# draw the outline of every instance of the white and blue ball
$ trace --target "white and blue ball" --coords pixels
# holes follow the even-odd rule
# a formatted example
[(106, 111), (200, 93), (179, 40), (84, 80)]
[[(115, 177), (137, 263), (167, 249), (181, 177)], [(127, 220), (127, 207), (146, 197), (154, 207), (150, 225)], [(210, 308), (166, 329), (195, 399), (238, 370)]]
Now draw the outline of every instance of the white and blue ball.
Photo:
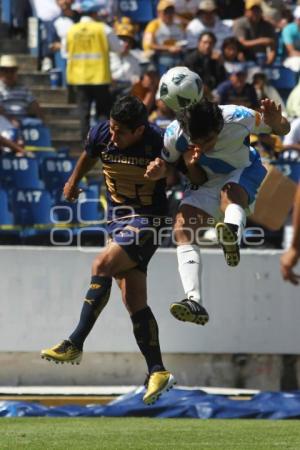
[(199, 75), (184, 66), (179, 66), (168, 70), (161, 78), (160, 81), (158, 91), (159, 98), (170, 108), (175, 112), (179, 112), (202, 100), (203, 94), (203, 82)]

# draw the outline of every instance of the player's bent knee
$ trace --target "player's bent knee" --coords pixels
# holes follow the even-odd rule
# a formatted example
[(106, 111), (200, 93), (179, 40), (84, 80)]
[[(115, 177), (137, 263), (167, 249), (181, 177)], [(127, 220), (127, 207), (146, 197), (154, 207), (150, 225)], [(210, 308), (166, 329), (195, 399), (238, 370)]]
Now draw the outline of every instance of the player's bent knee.
[(112, 277), (114, 272), (114, 263), (112, 258), (108, 255), (100, 255), (95, 258), (92, 265), (92, 271), (94, 275), (102, 276), (107, 277)]

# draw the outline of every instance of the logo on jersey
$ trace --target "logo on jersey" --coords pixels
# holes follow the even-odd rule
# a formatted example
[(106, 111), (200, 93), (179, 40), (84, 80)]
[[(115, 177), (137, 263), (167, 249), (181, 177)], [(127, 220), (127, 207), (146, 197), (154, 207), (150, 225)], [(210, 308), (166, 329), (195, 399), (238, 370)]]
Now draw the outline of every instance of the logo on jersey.
[(234, 112), (232, 117), (235, 118), (240, 119), (253, 117), (253, 116), (252, 112), (248, 109), (241, 107), (237, 107)]

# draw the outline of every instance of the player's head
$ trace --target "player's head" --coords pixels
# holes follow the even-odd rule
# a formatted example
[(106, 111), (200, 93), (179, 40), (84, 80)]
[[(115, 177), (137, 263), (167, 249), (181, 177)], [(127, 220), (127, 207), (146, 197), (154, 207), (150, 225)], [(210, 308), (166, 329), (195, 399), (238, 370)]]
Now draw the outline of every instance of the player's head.
[(208, 150), (214, 147), (219, 134), (224, 126), (224, 121), (221, 109), (214, 103), (205, 99), (189, 108), (179, 120), (183, 129), (190, 139), (193, 144), (201, 146), (204, 150)]
[(112, 142), (120, 149), (124, 149), (139, 141), (142, 137), (146, 126), (148, 122), (148, 116), (146, 107), (140, 99), (132, 95), (128, 95), (120, 98), (115, 102), (111, 110), (110, 117), (110, 129)]

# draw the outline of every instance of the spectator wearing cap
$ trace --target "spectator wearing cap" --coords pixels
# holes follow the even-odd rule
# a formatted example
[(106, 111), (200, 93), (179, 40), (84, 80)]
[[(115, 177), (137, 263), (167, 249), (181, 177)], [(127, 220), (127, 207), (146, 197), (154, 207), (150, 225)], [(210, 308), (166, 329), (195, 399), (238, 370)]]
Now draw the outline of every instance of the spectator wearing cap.
[(300, 6), (297, 6), (294, 11), (293, 15), (294, 17), (294, 21), (285, 26), (282, 31), (282, 38), (288, 57), (283, 61), (284, 66), (298, 73), (300, 69)]
[(160, 0), (157, 6), (158, 18), (151, 21), (147, 26), (144, 33), (143, 42), (143, 47), (146, 52), (152, 52), (154, 59), (158, 66), (160, 75), (161, 75), (170, 68), (180, 64), (182, 61), (182, 46), (185, 36), (185, 34), (180, 24), (176, 20), (174, 2), (167, 0)]
[(214, 34), (208, 31), (204, 31), (199, 38), (197, 49), (189, 53), (184, 60), (184, 64), (191, 70), (197, 73), (202, 79), (206, 89), (213, 90), (222, 82), (227, 78), (224, 66), (223, 65), (218, 58), (214, 58), (213, 53), (216, 42), (216, 38)]
[(187, 38), (188, 42), (188, 48), (193, 49), (197, 48), (198, 41), (200, 34), (206, 31), (210, 31), (216, 36), (217, 40), (215, 48), (220, 51), (223, 42), (225, 38), (232, 35), (232, 32), (230, 28), (222, 22), (217, 14), (217, 3), (213, 0), (201, 0), (198, 7), (197, 17), (192, 20), (188, 25), (186, 29)]
[(68, 57), (67, 60), (67, 80), (68, 84), (75, 87), (78, 105), (80, 109), (81, 127), (82, 138), (85, 139), (90, 126), (90, 111), (92, 103), (95, 102), (97, 117), (103, 116), (108, 117), (110, 112), (111, 102), (110, 86), (111, 84), (111, 74), (109, 60), (109, 51), (120, 53), (121, 49), (120, 43), (112, 28), (102, 22), (98, 21), (98, 14), (99, 4), (91, 0), (85, 0), (81, 5), (82, 16), (79, 23), (72, 25), (67, 34), (66, 45)]
[(15, 127), (20, 126), (20, 121), (27, 117), (33, 117), (43, 119), (42, 111), (37, 101), (33, 96), (30, 90), (24, 86), (18, 83), (18, 66), (16, 58), (11, 55), (3, 55), (0, 59), (0, 113), (12, 122)]
[(256, 61), (260, 64), (265, 64), (270, 65), (274, 62), (276, 55), (276, 36), (274, 28), (270, 23), (263, 18), (262, 7), (262, 0), (245, 0), (245, 11), (244, 16), (236, 20), (233, 26), (234, 33), (245, 50), (247, 58), (251, 60)]
[(113, 92), (117, 95), (126, 95), (131, 89), (132, 85), (140, 79), (141, 75), (141, 67), (139, 61), (132, 51), (135, 45), (135, 34), (136, 30), (135, 27), (128, 18), (124, 17), (120, 22), (116, 23), (115, 28), (116, 34), (122, 43), (122, 50), (120, 54), (112, 52), (110, 54), (110, 65), (113, 83)]
[(175, 9), (177, 17), (180, 19), (181, 23), (185, 26), (194, 18), (197, 12), (198, 8), (199, 0), (174, 0)]
[(247, 83), (247, 70), (245, 65), (241, 63), (239, 68), (236, 67), (235, 71), (230, 74), (229, 79), (225, 81), (218, 86), (216, 90), (216, 98), (219, 104), (233, 104), (245, 106), (254, 109), (259, 109), (259, 104), (256, 93), (254, 88), (251, 84)]

